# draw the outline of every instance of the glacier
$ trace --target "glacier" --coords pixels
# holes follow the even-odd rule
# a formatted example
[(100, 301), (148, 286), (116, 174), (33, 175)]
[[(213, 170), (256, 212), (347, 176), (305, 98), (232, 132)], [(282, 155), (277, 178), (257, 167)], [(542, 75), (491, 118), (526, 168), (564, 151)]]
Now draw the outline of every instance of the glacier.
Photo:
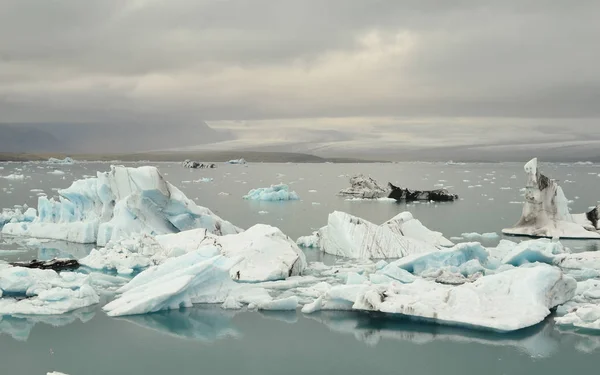
[(279, 201), (298, 200), (300, 199), (298, 195), (295, 191), (290, 191), (288, 185), (282, 184), (278, 184), (276, 185), (272, 185), (267, 188), (259, 188), (250, 190), (243, 198), (247, 200), (268, 201)]
[(302, 245), (308, 245), (319, 248), (324, 252), (334, 255), (358, 259), (385, 258), (398, 258), (413, 254), (419, 254), (433, 252), (444, 246), (454, 245), (439, 232), (432, 231), (424, 226), (408, 212), (401, 213), (381, 225), (377, 225), (368, 221), (340, 211), (335, 211), (329, 215), (327, 225), (316, 232), (311, 236), (300, 237), (296, 242)]
[(584, 214), (571, 214), (568, 205), (568, 201), (562, 189), (555, 180), (551, 180), (540, 172), (537, 157), (525, 164), (524, 168), (527, 178), (525, 194), (525, 201), (521, 217), (514, 227), (502, 230), (503, 234), (537, 237), (588, 239), (600, 239), (600, 228), (598, 220), (598, 207)]
[(30, 223), (7, 223), (2, 229), (2, 233), (8, 235), (44, 238), (81, 243), (96, 243), (102, 247), (111, 240), (128, 236), (132, 233), (162, 234), (173, 233), (196, 228), (205, 228), (216, 234), (238, 233), (243, 230), (220, 218), (207, 208), (199, 206), (189, 199), (177, 188), (165, 180), (157, 168), (148, 166), (135, 168), (112, 166), (109, 172), (97, 172), (97, 177), (84, 179), (75, 181), (69, 188), (57, 191), (61, 197), (57, 200), (38, 197), (38, 216)]

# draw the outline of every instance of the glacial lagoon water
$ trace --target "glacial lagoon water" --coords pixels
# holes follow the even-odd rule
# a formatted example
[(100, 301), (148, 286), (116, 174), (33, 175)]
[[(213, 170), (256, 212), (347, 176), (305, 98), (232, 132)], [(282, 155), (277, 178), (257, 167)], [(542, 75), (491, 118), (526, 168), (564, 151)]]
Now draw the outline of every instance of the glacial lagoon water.
[[(485, 373), (490, 374), (563, 374), (567, 372), (593, 372), (600, 367), (600, 337), (556, 328), (550, 319), (540, 325), (509, 334), (501, 334), (447, 327), (373, 314), (350, 312), (324, 312), (308, 315), (297, 312), (265, 312), (225, 311), (216, 306), (205, 306), (123, 318), (109, 318), (100, 309), (101, 305), (58, 316), (0, 317), (0, 374), (31, 375), (60, 370), (71, 375), (114, 374), (301, 374), (309, 373), (350, 374), (380, 373), (443, 374)], [(335, 210), (345, 211), (377, 223), (383, 222), (408, 209), (429, 228), (443, 232), (449, 238), (468, 232), (496, 232), (515, 223), (520, 215), (524, 177), (521, 164), (463, 164), (425, 163), (373, 164), (274, 164), (224, 165), (212, 170), (189, 170), (176, 163), (118, 163), (133, 166), (156, 165), (170, 182), (177, 186), (189, 197), (240, 227), (261, 223), (277, 226), (292, 238), (308, 234), (326, 223), (328, 214)], [(26, 204), (35, 208), (38, 194), (56, 195), (55, 189), (69, 186), (72, 181), (109, 169), (109, 163), (80, 163), (72, 165), (51, 165), (35, 163), (1, 163), (0, 176), (23, 174), (23, 180), (0, 179), (0, 207)], [(377, 180), (411, 188), (426, 189), (444, 186), (462, 198), (455, 203), (402, 203), (379, 201), (349, 201), (334, 194), (348, 185), (348, 178), (355, 173), (369, 174)], [(596, 187), (600, 181), (600, 165), (542, 164), (542, 173), (560, 180), (573, 212), (583, 212), (598, 204), (599, 195)], [(57, 256), (84, 257), (93, 246), (54, 242), (38, 244), (20, 239), (0, 238), (0, 260), (48, 259)], [(301, 200), (288, 202), (254, 202), (241, 199), (251, 188), (265, 187), (277, 183), (286, 183), (300, 195)], [(599, 241), (562, 241), (574, 251), (598, 250)], [(306, 250), (308, 259), (333, 263), (336, 259), (313, 250)], [(206, 182), (193, 182), (202, 178), (213, 179)], [(55, 168), (65, 174), (50, 174)]]

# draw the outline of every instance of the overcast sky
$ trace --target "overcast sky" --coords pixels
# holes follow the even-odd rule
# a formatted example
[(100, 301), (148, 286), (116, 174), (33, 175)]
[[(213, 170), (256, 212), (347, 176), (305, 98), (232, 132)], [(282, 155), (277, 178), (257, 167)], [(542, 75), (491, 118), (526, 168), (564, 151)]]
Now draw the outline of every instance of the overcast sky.
[(524, 0), (487, 1), (317, 0), (194, 0), (1, 0), (0, 13), (0, 122), (15, 121), (140, 122), (153, 117), (207, 121), (213, 128), (242, 129), (238, 136), (249, 140), (252, 128), (260, 129), (264, 139), (271, 129), (279, 138), (312, 139), (304, 130), (327, 128), (321, 135), (331, 140), (413, 135), (425, 130), (441, 139), (472, 136), (469, 126), (477, 126), (476, 138), (497, 137), (503, 140), (535, 134), (553, 140), (562, 139), (565, 125), (580, 124), (571, 139), (590, 138), (585, 132), (600, 114), (600, 50), (598, 46), (600, 1)]

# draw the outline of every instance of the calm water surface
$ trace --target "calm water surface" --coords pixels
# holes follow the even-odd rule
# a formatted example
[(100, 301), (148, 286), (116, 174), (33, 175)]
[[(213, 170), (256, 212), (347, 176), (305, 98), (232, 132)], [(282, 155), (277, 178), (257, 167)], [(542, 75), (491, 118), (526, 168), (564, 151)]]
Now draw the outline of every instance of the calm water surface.
[[(600, 366), (600, 337), (555, 329), (551, 321), (511, 334), (496, 334), (417, 323), (408, 320), (354, 312), (325, 312), (309, 315), (298, 313), (231, 312), (208, 306), (125, 318), (109, 318), (97, 306), (56, 317), (0, 317), (0, 373), (32, 375), (54, 370), (76, 375), (90, 374), (303, 374), (307, 373), (352, 374), (380, 373), (443, 374), (483, 373), (490, 374), (563, 374), (567, 372), (595, 372)], [(427, 226), (453, 238), (465, 232), (497, 232), (514, 224), (520, 216), (524, 178), (521, 164), (477, 164), (455, 165), (416, 163), (386, 164), (280, 164), (220, 165), (214, 170), (188, 170), (175, 163), (157, 163), (162, 173), (189, 197), (237, 225), (246, 228), (259, 222), (279, 227), (292, 238), (308, 234), (326, 224), (328, 214), (335, 210), (345, 211), (377, 223), (383, 222), (400, 212), (409, 210)], [(49, 196), (57, 194), (53, 188), (65, 188), (73, 181), (109, 169), (108, 163), (85, 163), (65, 166), (12, 163), (1, 164), (0, 175), (24, 174), (24, 180), (0, 180), (0, 208), (23, 204), (35, 207), (40, 188)], [(334, 194), (348, 185), (348, 177), (356, 173), (366, 173), (383, 183), (390, 181), (401, 186), (424, 189), (444, 186), (460, 195), (461, 201), (445, 204), (406, 204), (391, 202), (348, 201)], [(600, 196), (595, 188), (600, 180), (600, 166), (560, 165), (542, 165), (544, 174), (560, 180), (574, 212), (583, 212), (596, 205)], [(32, 246), (25, 241), (2, 238), (0, 242), (0, 259), (10, 260), (69, 256), (78, 258), (86, 255), (92, 247), (58, 242)], [(252, 202), (241, 199), (248, 190), (281, 182), (289, 184), (301, 197), (301, 202)], [(592, 241), (566, 241), (574, 251), (596, 250), (599, 244)], [(306, 250), (309, 260), (336, 261), (313, 250)], [(213, 178), (212, 182), (192, 182), (204, 177)], [(53, 169), (64, 171), (64, 175), (48, 174)]]

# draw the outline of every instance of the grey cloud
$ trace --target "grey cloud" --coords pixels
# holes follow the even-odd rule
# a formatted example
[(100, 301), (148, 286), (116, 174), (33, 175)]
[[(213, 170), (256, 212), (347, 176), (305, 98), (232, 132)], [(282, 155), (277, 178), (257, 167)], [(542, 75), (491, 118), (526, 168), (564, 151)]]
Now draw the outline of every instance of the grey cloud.
[[(499, 2), (407, 0), (359, 0), (308, 1), (233, 0), (229, 1), (89, 0), (85, 1), (5, 0), (0, 5), (0, 107), (5, 121), (71, 121), (84, 119), (96, 123), (138, 120), (159, 115), (184, 120), (255, 120), (280, 118), (410, 116), (561, 118), (600, 117), (600, 50), (598, 46), (600, 4), (596, 1), (528, 1), (512, 0)], [(343, 141), (351, 129), (331, 134)]]

